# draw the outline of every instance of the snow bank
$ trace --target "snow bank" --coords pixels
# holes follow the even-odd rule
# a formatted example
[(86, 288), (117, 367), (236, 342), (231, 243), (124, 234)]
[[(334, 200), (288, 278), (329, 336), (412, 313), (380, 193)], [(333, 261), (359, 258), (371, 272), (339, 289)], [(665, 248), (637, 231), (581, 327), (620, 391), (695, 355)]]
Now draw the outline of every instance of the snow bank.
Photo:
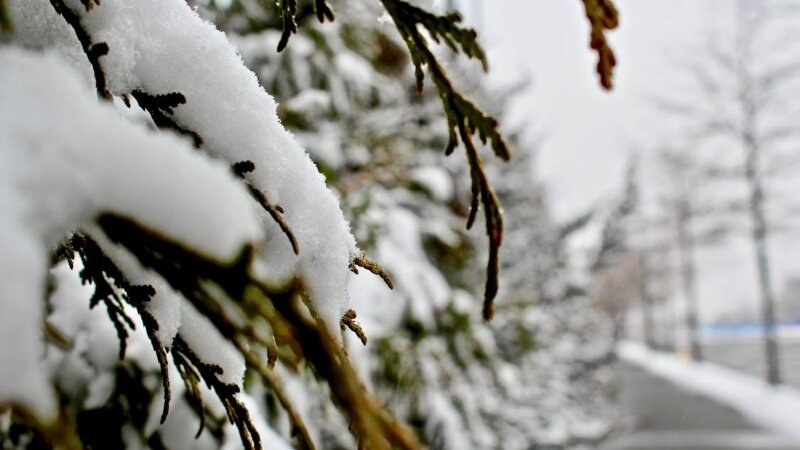
[(617, 353), (621, 358), (673, 383), (732, 407), (758, 424), (795, 439), (800, 439), (800, 430), (797, 426), (797, 415), (800, 410), (800, 390), (787, 386), (772, 386), (761, 380), (742, 373), (707, 362), (699, 363), (678, 358), (672, 355), (650, 351), (640, 343), (624, 342), (618, 345)]

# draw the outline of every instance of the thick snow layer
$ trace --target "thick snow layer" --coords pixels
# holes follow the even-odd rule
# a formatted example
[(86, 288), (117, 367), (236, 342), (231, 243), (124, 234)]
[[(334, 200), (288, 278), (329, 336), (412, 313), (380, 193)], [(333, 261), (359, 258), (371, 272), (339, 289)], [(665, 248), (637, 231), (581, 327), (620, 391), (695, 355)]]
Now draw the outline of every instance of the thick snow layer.
[[(283, 207), (285, 220), (293, 230), (299, 245), (299, 255), (295, 255), (288, 240), (277, 224), (266, 213), (262, 213), (262, 223), (267, 232), (266, 244), (260, 248), (257, 274), (272, 285), (281, 286), (299, 275), (320, 312), (333, 326), (347, 307), (346, 287), (349, 261), (357, 254), (356, 245), (334, 195), (326, 186), (324, 179), (306, 153), (278, 120), (275, 100), (262, 89), (253, 73), (245, 67), (240, 57), (222, 32), (204, 20), (183, 0), (105, 0), (89, 12), (76, 0), (67, 3), (79, 13), (94, 42), (106, 42), (111, 51), (100, 59), (111, 90), (115, 94), (126, 94), (137, 88), (153, 95), (181, 92), (187, 103), (175, 108), (173, 118), (180, 125), (201, 135), (207, 151), (232, 163), (248, 160), (255, 164), (255, 171), (247, 177), (259, 189), (266, 193), (272, 203)], [(57, 21), (41, 19), (55, 14), (48, 0), (11, 0), (9, 5), (15, 24), (20, 30), (16, 37), (28, 45), (41, 47), (72, 39), (77, 46), (74, 34)]]
[(95, 95), (63, 60), (52, 54), (32, 54), (9, 47), (0, 50), (0, 211), (0, 277), (0, 340), (16, 344), (0, 346), (0, 402), (15, 401), (25, 404), (41, 415), (53, 412), (53, 406), (41, 360), (43, 349), (41, 331), (44, 306), (44, 286), (49, 250), (70, 231), (90, 222), (101, 212), (108, 212), (133, 219), (144, 226), (220, 261), (231, 261), (246, 243), (260, 240), (262, 235), (257, 214), (249, 195), (226, 167), (194, 151), (186, 141), (170, 135), (153, 133), (144, 127), (131, 125), (118, 116), (112, 105), (98, 104)]
[(138, 88), (152, 94), (180, 92), (186, 97), (186, 104), (175, 109), (175, 118), (182, 126), (200, 133), (205, 142), (204, 147), (232, 163), (245, 160), (254, 161), (256, 169), (249, 177), (259, 189), (264, 190), (272, 203), (284, 206), (286, 220), (297, 237), (300, 254), (296, 256), (283, 233), (270, 217), (263, 215), (268, 234), (261, 256), (266, 264), (260, 274), (274, 283), (283, 283), (299, 272), (318, 308), (333, 325), (346, 309), (346, 287), (349, 260), (356, 254), (355, 243), (335, 197), (325, 184), (324, 179), (306, 153), (280, 123), (273, 98), (262, 89), (253, 73), (245, 67), (240, 57), (221, 31), (203, 20), (182, 0), (143, 0), (135, 2), (120, 0), (107, 0), (84, 16), (94, 40), (107, 42), (111, 50), (102, 62), (114, 92), (123, 93)]
[[(0, 315), (0, 359), (0, 402), (12, 402), (25, 405), (41, 416), (48, 417), (55, 412), (54, 396), (40, 362), (43, 350), (41, 328), (44, 306), (43, 298), (44, 292), (44, 279), (47, 262), (45, 246), (27, 231), (23, 225), (12, 220), (22, 212), (9, 208), (10, 199), (4, 193), (0, 193), (0, 239)], [(0, 180), (5, 180), (9, 176), (4, 164), (0, 164)], [(0, 144), (0, 154), (3, 148)]]
[(0, 157), (11, 174), (3, 179), (9, 198), (23, 199), (28, 227), (49, 245), (57, 243), (67, 231), (92, 219), (98, 212), (111, 212), (131, 219), (221, 261), (229, 261), (236, 257), (244, 244), (258, 240), (261, 235), (252, 202), (243, 187), (230, 174), (226, 167), (192, 150), (187, 142), (170, 135), (153, 133), (142, 127), (131, 126), (119, 117), (112, 106), (97, 104), (93, 93), (84, 87), (71, 69), (53, 55), (41, 57), (9, 48), (0, 53), (0, 102), (0, 128)]
[(632, 342), (624, 342), (618, 345), (617, 354), (625, 360), (635, 364), (675, 384), (716, 400), (737, 410), (758, 424), (795, 439), (800, 439), (800, 430), (797, 426), (797, 414), (800, 409), (800, 390), (787, 386), (772, 386), (761, 380), (745, 374), (707, 362), (699, 363), (678, 358), (672, 355), (650, 351), (643, 344)]

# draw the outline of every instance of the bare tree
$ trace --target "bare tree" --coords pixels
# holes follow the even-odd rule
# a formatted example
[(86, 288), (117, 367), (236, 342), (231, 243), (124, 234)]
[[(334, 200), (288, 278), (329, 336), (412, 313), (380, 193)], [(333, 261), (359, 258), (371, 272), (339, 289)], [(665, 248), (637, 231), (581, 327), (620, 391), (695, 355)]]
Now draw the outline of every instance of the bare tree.
[(674, 225), (675, 240), (678, 257), (678, 267), (681, 289), (685, 304), (685, 322), (691, 358), (698, 361), (703, 360), (699, 334), (699, 310), (697, 290), (696, 286), (697, 270), (695, 255), (695, 237), (693, 231), (695, 219), (695, 213), (693, 201), (696, 196), (696, 178), (691, 176), (690, 172), (692, 168), (690, 161), (685, 154), (667, 151), (663, 151), (660, 155), (661, 166), (671, 183), (671, 193), (667, 195), (664, 202)]
[[(686, 65), (699, 97), (683, 100), (669, 100), (669, 106), (692, 122), (692, 137), (709, 148), (713, 146), (739, 149), (742, 158), (733, 171), (746, 185), (746, 201), (741, 203), (751, 225), (749, 233), (753, 245), (763, 325), (768, 382), (775, 384), (781, 382), (775, 328), (775, 302), (768, 245), (771, 229), (766, 206), (771, 199), (766, 186), (767, 176), (773, 176), (775, 166), (786, 166), (786, 157), (793, 158), (790, 151), (800, 135), (798, 103), (790, 100), (796, 96), (800, 71), (800, 59), (785, 52), (788, 33), (796, 32), (796, 1), (782, 2), (735, 0), (732, 39), (709, 38), (703, 51), (695, 52), (696, 60)], [(686, 275), (691, 286), (693, 277)]]
[[(604, 221), (600, 243), (590, 267), (599, 290), (595, 294), (597, 302), (613, 317), (618, 337), (622, 334), (622, 314), (618, 313), (622, 305), (629, 306), (636, 290), (641, 300), (644, 339), (649, 348), (654, 346), (652, 320), (650, 311), (651, 303), (646, 286), (642, 281), (644, 270), (643, 258), (632, 245), (635, 232), (635, 217), (639, 203), (638, 168), (638, 159), (634, 157), (628, 162), (622, 195), (613, 205)], [(620, 290), (614, 295), (619, 297), (612, 302), (608, 297), (606, 291), (610, 286), (614, 286)]]
[[(635, 302), (641, 294), (639, 290), (641, 277), (639, 261), (636, 254), (631, 252), (611, 266), (595, 273), (591, 296), (592, 304), (607, 314), (613, 320), (615, 339), (621, 339), (625, 334), (625, 313)], [(647, 345), (652, 345), (652, 338), (646, 334)], [(645, 330), (649, 329), (646, 324)]]

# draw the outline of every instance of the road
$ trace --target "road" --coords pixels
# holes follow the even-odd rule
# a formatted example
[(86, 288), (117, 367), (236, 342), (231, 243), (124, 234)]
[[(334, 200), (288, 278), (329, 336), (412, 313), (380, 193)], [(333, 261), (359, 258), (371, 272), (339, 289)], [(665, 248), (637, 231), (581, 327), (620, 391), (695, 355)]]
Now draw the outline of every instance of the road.
[[(705, 359), (761, 378), (765, 377), (766, 370), (763, 341), (756, 338), (739, 338), (723, 339), (718, 338), (711, 340), (706, 340), (702, 345), (702, 351)], [(793, 338), (779, 341), (779, 351), (782, 377), (785, 383), (800, 388), (800, 340)]]
[(738, 412), (707, 398), (686, 391), (627, 363), (620, 362), (617, 367), (619, 386), (619, 403), (624, 413), (633, 419), (632, 431), (616, 438), (602, 446), (602, 450), (800, 450), (800, 443), (793, 443), (755, 426)]

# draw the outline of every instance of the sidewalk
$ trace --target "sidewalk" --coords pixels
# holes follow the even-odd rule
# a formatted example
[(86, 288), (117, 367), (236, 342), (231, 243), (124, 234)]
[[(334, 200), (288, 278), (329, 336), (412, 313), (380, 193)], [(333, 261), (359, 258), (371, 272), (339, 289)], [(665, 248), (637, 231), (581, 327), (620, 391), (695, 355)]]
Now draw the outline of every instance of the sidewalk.
[[(745, 377), (744, 382), (736, 373), (731, 379), (727, 373), (707, 364), (696, 365), (665, 354), (653, 354), (643, 349), (629, 348), (620, 350), (621, 361), (617, 368), (619, 379), (621, 408), (635, 420), (633, 432), (606, 443), (600, 450), (726, 450), (747, 449), (770, 450), (800, 450), (800, 441), (796, 433), (800, 431), (800, 409), (792, 412), (787, 410), (763, 412), (763, 408), (775, 408), (775, 403), (784, 409), (794, 405), (791, 393), (784, 395), (782, 391), (766, 390), (761, 398), (757, 383)], [(780, 423), (770, 423), (767, 419), (778, 414), (790, 414)], [(796, 422), (795, 433), (787, 433), (783, 428)], [(752, 402), (742, 411), (742, 402), (747, 398)], [(761, 416), (752, 413), (761, 410)]]

